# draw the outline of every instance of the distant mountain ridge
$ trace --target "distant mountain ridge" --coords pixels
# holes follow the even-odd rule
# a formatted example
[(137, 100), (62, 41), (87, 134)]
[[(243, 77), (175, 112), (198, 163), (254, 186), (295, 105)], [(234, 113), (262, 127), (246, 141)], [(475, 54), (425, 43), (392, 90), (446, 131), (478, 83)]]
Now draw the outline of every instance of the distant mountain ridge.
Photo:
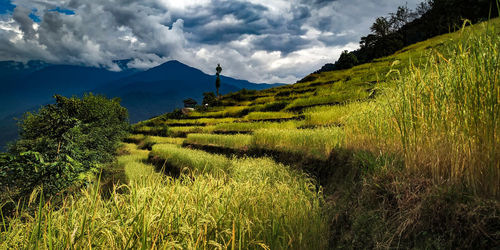
[[(54, 65), (39, 61), (30, 61), (26, 63), (10, 61), (0, 61), (1, 90), (0, 95), (0, 150), (6, 142), (15, 139), (17, 134), (14, 117), (20, 117), (24, 112), (36, 110), (41, 106), (52, 102), (52, 95), (57, 94), (65, 96), (82, 95), (88, 92), (105, 95), (110, 98), (117, 97), (121, 98), (123, 106), (129, 109), (130, 119), (132, 123), (155, 116), (182, 106), (182, 99), (193, 98), (201, 102), (203, 92), (215, 91), (215, 76), (206, 74), (200, 70), (177, 61), (169, 61), (144, 71), (128, 68), (127, 64), (131, 59), (114, 61), (123, 71), (115, 72), (100, 68), (69, 65)], [(284, 85), (282, 84), (258, 84), (247, 81), (222, 76), (220, 92), (223, 94), (237, 91), (244, 88), (257, 90)]]

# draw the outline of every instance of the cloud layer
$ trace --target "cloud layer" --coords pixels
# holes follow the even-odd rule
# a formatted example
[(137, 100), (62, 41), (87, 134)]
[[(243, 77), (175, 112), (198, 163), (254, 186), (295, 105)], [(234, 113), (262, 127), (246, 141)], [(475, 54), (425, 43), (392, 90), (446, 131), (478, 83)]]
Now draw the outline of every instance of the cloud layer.
[[(128, 67), (149, 68), (169, 60), (175, 59), (212, 74), (217, 63), (221, 63), (224, 69), (223, 74), (256, 82), (279, 82), (292, 83), (329, 62), (335, 61), (343, 50), (357, 48), (360, 37), (368, 33), (368, 28), (375, 18), (396, 10), (397, 6), (403, 4), (398, 0), (309, 0), (250, 0), (244, 1), (230, 0), (40, 0), (14, 0), (15, 9), (0, 15), (0, 60), (14, 60), (23, 61), (37, 59), (55, 63), (63, 63), (103, 67), (113, 70), (120, 70), (113, 60), (134, 58)], [(421, 0), (408, 0), (408, 7), (413, 8)]]

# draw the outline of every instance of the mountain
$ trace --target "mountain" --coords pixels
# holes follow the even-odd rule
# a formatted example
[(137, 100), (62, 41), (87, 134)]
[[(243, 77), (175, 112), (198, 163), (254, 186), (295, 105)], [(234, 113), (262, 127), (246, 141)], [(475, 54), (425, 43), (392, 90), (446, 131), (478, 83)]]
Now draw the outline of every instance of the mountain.
[[(215, 76), (206, 74), (200, 70), (186, 65), (174, 60), (165, 63), (150, 69), (110, 83), (100, 88), (94, 90), (95, 93), (102, 93), (110, 97), (120, 97), (122, 100), (122, 105), (129, 109), (131, 123), (149, 118), (163, 113), (167, 110), (182, 107), (184, 98), (192, 98), (201, 103), (203, 92), (215, 91)], [(256, 84), (244, 80), (240, 80), (222, 76), (221, 83), (220, 93), (224, 94), (237, 91), (244, 88), (258, 90), (282, 85), (280, 84)]]
[[(10, 77), (0, 85), (3, 91), (0, 94), (0, 118), (16, 113), (23, 112), (27, 110), (32, 109), (52, 101), (52, 97), (55, 93), (67, 96), (75, 95), (88, 91), (108, 82), (124, 77), (131, 73), (130, 71), (112, 72), (104, 69), (67, 65), (47, 65), (39, 69), (35, 70), (29, 66)], [(9, 67), (0, 67), (0, 73), (8, 72)]]
[[(92, 92), (96, 94), (103, 94), (111, 98), (118, 97), (122, 99), (122, 105), (129, 109), (130, 118), (131, 122), (137, 122), (176, 108), (182, 107), (182, 99), (193, 98), (201, 102), (203, 92), (215, 91), (215, 76), (206, 74), (199, 70), (176, 61), (170, 61), (145, 71), (140, 71), (128, 68), (127, 64), (131, 59), (114, 61), (123, 71), (115, 72), (100, 68), (69, 65), (53, 65), (39, 61), (32, 61), (25, 63), (10, 61), (0, 62), (1, 91), (0, 96), (0, 150), (7, 141), (16, 139), (17, 131), (15, 118), (21, 117), (24, 112), (37, 110), (40, 106), (53, 102), (52, 95), (59, 94), (64, 96), (81, 95), (87, 92)], [(250, 89), (263, 89), (283, 85), (281, 84), (258, 84), (222, 76), (221, 81), (221, 93), (235, 92), (243, 88)]]
[(25, 63), (13, 61), (0, 61), (0, 74), (3, 80), (9, 81), (20, 78), (48, 66), (50, 65), (42, 61), (29, 61)]

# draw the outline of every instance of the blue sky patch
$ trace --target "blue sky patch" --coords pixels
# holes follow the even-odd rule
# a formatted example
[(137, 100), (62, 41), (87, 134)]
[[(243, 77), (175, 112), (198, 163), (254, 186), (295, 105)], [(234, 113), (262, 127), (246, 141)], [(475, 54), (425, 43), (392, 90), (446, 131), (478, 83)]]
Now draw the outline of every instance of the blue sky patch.
[(12, 4), (10, 0), (0, 0), (0, 14), (12, 13), (15, 7), (16, 6)]
[(38, 23), (42, 22), (41, 21), (40, 17), (35, 14), (37, 11), (37, 10), (35, 7), (33, 10), (32, 8), (32, 12), (29, 15), (29, 16), (34, 22)]
[(48, 11), (54, 11), (68, 15), (73, 15), (76, 13), (73, 11), (68, 9), (64, 9), (59, 7), (54, 8), (56, 9), (51, 9)]

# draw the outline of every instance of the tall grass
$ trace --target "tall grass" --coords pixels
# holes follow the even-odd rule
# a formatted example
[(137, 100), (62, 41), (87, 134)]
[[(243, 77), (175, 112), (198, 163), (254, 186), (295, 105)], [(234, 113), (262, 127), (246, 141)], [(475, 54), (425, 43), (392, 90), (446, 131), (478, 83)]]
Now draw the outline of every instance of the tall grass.
[(245, 106), (228, 106), (230, 107), (225, 107), (221, 110), (209, 112), (200, 112), (196, 111), (189, 114), (190, 117), (209, 118), (214, 118), (233, 117), (237, 117), (245, 115), (248, 111), (249, 107)]
[(168, 134), (169, 127), (165, 125), (155, 126), (151, 126), (137, 125), (132, 127), (132, 132), (136, 134), (155, 135), (159, 135), (163, 136)]
[(239, 149), (248, 149), (251, 143), (251, 135), (238, 134), (234, 135), (227, 135), (205, 134), (189, 134), (185, 142), (187, 143), (203, 145), (210, 145), (228, 148)]
[(232, 166), (229, 159), (221, 155), (212, 154), (199, 150), (192, 150), (180, 147), (176, 145), (164, 144), (160, 144), (158, 145), (154, 145), (149, 155), (151, 157), (162, 159), (167, 163), (172, 165), (183, 171), (188, 170), (195, 173), (210, 173), (214, 174), (227, 173), (231, 171)]
[(296, 153), (302, 154), (307, 157), (311, 157), (323, 160), (327, 160), (334, 149), (342, 146), (344, 141), (344, 133), (341, 128), (334, 127), (330, 128), (310, 129), (263, 129), (255, 131), (252, 138), (252, 147), (280, 151)]
[(168, 135), (172, 137), (185, 137), (187, 134), (192, 133), (210, 133), (214, 130), (214, 126), (182, 126), (180, 127), (169, 127), (168, 131)]
[(296, 117), (297, 116), (293, 113), (289, 112), (252, 112), (245, 116), (244, 119), (247, 120), (255, 121), (262, 120), (271, 120), (284, 119), (288, 119)]
[(342, 105), (320, 106), (306, 109), (303, 113), (304, 117), (304, 125), (313, 126), (343, 125), (344, 125), (350, 116), (360, 112), (364, 109), (365, 106), (369, 105), (368, 102), (354, 102), (346, 104)]
[(296, 128), (297, 126), (296, 121), (288, 121), (286, 122), (248, 122), (230, 123), (216, 124), (214, 131), (217, 132), (251, 132), (259, 129), (268, 128), (283, 128), (281, 129), (290, 128)]
[(197, 119), (171, 119), (166, 121), (165, 124), (173, 126), (174, 125), (199, 126), (206, 125), (212, 125), (222, 123), (230, 123), (235, 121), (237, 119), (233, 118), (199, 118)]
[(357, 89), (350, 91), (341, 91), (328, 93), (328, 95), (313, 96), (305, 98), (300, 98), (293, 100), (290, 104), (286, 106), (285, 110), (297, 110), (302, 109), (308, 107), (320, 105), (339, 104), (348, 101), (354, 101), (364, 99), (370, 95), (363, 89)]
[[(25, 214), (21, 217), (14, 218), (9, 225), (0, 232), (0, 248), (5, 249), (30, 248), (43, 249), (80, 249), (84, 248), (113, 249), (151, 249), (155, 248), (168, 249), (260, 249), (302, 249), (306, 248), (325, 249), (326, 236), (328, 230), (321, 211), (322, 199), (307, 179), (284, 166), (267, 159), (246, 159), (234, 160), (226, 159), (231, 165), (234, 172), (218, 177), (207, 173), (191, 178), (184, 176), (178, 179), (173, 179), (152, 171), (152, 166), (143, 163), (145, 151), (134, 151), (135, 156), (121, 156), (118, 164), (124, 164), (125, 168), (137, 170), (130, 184), (117, 187), (108, 199), (99, 194), (99, 190), (92, 187), (82, 190), (80, 194), (68, 196), (60, 209), (55, 209), (50, 202), (40, 204), (38, 212), (34, 215)], [(197, 153), (189, 150), (184, 154)]]
[(438, 179), (448, 179), (464, 184), (475, 191), (500, 196), (500, 136), (500, 106), (499, 102), (500, 94), (500, 41), (498, 28), (483, 23), (481, 29), (463, 29), (459, 43), (447, 46), (444, 54), (451, 55), (447, 58), (437, 52), (431, 54), (424, 68), (411, 67), (396, 81), (398, 95), (394, 108), (394, 113), (403, 148), (406, 165), (411, 169), (426, 172)]
[(183, 143), (185, 139), (185, 138), (168, 137), (152, 136), (147, 136), (144, 141), (145, 143), (158, 144), (175, 144), (179, 145)]

